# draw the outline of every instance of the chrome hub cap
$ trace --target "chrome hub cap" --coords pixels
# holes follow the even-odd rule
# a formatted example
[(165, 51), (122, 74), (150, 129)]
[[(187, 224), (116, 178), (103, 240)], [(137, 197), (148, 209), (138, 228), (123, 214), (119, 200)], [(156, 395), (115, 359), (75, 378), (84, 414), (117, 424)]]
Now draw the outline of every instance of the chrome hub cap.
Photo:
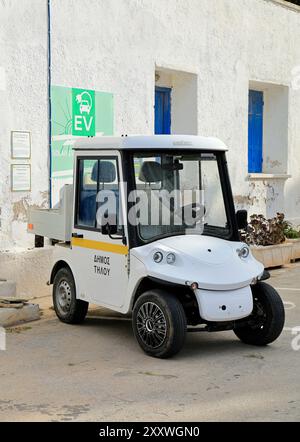
[(165, 340), (167, 333), (167, 323), (166, 318), (163, 312), (158, 305), (152, 302), (147, 302), (142, 304), (137, 313), (137, 328), (138, 334), (143, 343), (149, 347), (153, 348), (157, 348), (162, 345)]
[(69, 312), (71, 305), (72, 296), (71, 295), (71, 288), (68, 282), (66, 281), (62, 281), (59, 286), (57, 292), (57, 304), (60, 311), (65, 314)]

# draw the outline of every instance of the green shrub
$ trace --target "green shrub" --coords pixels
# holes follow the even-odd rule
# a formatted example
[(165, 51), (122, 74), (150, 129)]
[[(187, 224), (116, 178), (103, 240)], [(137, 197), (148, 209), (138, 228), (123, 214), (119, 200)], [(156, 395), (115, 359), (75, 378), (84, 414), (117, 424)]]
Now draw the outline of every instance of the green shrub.
[(285, 230), (284, 231), (285, 237), (289, 239), (299, 239), (300, 237), (300, 230), (296, 230), (290, 223), (287, 223), (287, 226)]

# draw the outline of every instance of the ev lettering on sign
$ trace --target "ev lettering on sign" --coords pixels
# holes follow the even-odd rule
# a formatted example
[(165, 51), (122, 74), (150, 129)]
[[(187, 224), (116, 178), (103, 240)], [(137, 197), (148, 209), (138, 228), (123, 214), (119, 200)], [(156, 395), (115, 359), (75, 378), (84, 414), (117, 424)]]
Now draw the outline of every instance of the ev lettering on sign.
[(95, 91), (89, 90), (78, 89), (72, 88), (72, 118), (73, 122), (72, 127), (72, 135), (77, 136), (95, 136), (95, 114), (96, 116), (95, 107)]

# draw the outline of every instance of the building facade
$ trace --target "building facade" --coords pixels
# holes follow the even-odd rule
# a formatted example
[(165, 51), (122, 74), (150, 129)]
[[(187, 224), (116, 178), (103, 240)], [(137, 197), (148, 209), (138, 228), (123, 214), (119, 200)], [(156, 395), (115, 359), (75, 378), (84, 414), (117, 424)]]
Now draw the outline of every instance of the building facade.
[[(72, 145), (67, 139), (74, 135), (74, 122), (71, 108), (74, 91), (90, 91), (98, 102), (96, 133), (132, 134), (177, 133), (220, 137), (229, 146), (228, 161), (237, 208), (246, 208), (251, 213), (262, 213), (271, 218), (280, 210), (296, 225), (300, 222), (300, 7), (281, 0), (55, 0), (1, 0), (0, 6), (0, 250), (15, 250), (33, 246), (33, 239), (26, 231), (26, 214), (29, 207), (46, 207), (56, 202), (60, 185), (73, 179), (60, 166), (64, 160), (71, 161)], [(83, 112), (88, 110), (88, 101), (81, 93)]]

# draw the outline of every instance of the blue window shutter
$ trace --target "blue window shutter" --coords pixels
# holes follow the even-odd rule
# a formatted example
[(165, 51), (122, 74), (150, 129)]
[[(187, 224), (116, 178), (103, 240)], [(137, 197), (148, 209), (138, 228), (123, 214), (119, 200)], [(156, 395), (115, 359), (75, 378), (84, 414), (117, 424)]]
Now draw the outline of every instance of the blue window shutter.
[(251, 90), (249, 92), (249, 101), (248, 124), (248, 173), (261, 173), (263, 169), (263, 104), (264, 106), (263, 97), (263, 92)]
[(171, 89), (169, 88), (156, 87), (155, 90), (155, 134), (171, 134)]

